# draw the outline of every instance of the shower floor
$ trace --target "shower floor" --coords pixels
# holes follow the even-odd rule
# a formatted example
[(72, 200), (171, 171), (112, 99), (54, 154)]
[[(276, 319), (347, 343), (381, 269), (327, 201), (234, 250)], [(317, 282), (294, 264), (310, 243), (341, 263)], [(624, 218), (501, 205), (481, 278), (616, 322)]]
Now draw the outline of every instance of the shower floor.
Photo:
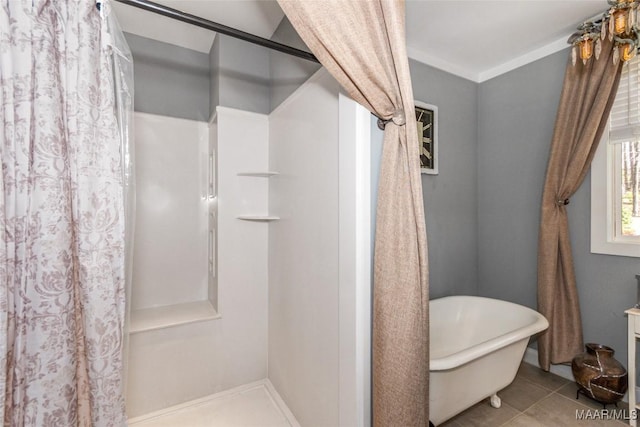
[(300, 427), (289, 410), (270, 384), (264, 381), (247, 385), (163, 410), (129, 420), (129, 427), (220, 427), (235, 426), (294, 427)]

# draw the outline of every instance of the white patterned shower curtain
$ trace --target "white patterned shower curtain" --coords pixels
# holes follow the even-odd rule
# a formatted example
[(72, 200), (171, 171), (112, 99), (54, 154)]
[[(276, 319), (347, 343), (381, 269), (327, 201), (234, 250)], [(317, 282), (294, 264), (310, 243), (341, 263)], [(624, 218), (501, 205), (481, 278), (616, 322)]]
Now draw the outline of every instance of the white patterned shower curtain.
[(122, 97), (115, 92), (126, 86), (115, 71), (120, 69), (114, 53), (128, 52), (128, 48), (115, 46), (114, 42), (122, 38), (109, 27), (108, 3), (103, 4), (100, 11), (92, 0), (0, 0), (0, 158), (2, 165), (0, 180), (0, 390), (3, 403), (0, 415), (8, 426), (126, 426), (123, 393), (123, 355), (126, 269), (125, 242), (125, 197), (130, 168), (126, 138), (121, 137), (123, 126), (118, 110)]

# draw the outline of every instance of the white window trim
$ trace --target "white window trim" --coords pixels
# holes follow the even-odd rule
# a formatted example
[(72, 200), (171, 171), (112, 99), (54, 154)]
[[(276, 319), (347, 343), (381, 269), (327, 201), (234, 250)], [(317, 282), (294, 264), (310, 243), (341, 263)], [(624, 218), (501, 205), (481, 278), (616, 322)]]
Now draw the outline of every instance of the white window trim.
[(613, 154), (616, 144), (609, 144), (609, 129), (607, 125), (595, 154), (591, 167), (591, 252), (594, 253), (633, 257), (640, 257), (640, 245), (637, 240), (633, 241), (624, 241), (620, 239), (615, 239), (615, 228), (614, 209), (609, 208), (612, 204), (615, 184), (612, 172), (615, 167), (615, 158)]

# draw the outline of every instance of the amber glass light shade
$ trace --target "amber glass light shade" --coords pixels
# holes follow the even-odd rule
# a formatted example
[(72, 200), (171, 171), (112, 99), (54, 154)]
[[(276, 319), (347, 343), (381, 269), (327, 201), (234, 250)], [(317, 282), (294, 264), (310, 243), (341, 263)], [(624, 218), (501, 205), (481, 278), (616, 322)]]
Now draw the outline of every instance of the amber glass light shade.
[(636, 54), (636, 49), (635, 45), (631, 44), (625, 44), (620, 46), (620, 56), (623, 61), (628, 61), (633, 58)]
[(580, 49), (580, 57), (583, 61), (587, 60), (591, 58), (593, 54), (593, 41), (590, 39), (585, 39), (580, 41), (579, 45)]
[(607, 0), (610, 6), (603, 14), (599, 20), (586, 21), (578, 27), (578, 31), (572, 34), (568, 41), (572, 45), (571, 54), (571, 62), (575, 66), (579, 57), (585, 66), (593, 56), (597, 61), (602, 53), (602, 42), (606, 37), (616, 45), (612, 51), (611, 59), (615, 65), (621, 61), (626, 62), (637, 56), (640, 49), (640, 0)]
[(619, 35), (627, 32), (628, 13), (628, 9), (620, 9), (615, 12), (613, 16), (614, 24), (614, 34)]

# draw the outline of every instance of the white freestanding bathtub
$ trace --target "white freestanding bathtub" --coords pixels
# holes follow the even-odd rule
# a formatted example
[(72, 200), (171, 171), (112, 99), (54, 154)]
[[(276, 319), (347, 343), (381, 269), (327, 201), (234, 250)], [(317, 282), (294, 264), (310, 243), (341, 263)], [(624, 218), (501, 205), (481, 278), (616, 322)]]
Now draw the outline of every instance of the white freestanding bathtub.
[(496, 393), (510, 384), (514, 379), (524, 354), (530, 336), (545, 330), (548, 326), (548, 321), (539, 313), (529, 308), (505, 301), (487, 298), (470, 296), (451, 296), (430, 301), (430, 419), (436, 426), (485, 398), (490, 397), (492, 406), (498, 408), (501, 402)]

